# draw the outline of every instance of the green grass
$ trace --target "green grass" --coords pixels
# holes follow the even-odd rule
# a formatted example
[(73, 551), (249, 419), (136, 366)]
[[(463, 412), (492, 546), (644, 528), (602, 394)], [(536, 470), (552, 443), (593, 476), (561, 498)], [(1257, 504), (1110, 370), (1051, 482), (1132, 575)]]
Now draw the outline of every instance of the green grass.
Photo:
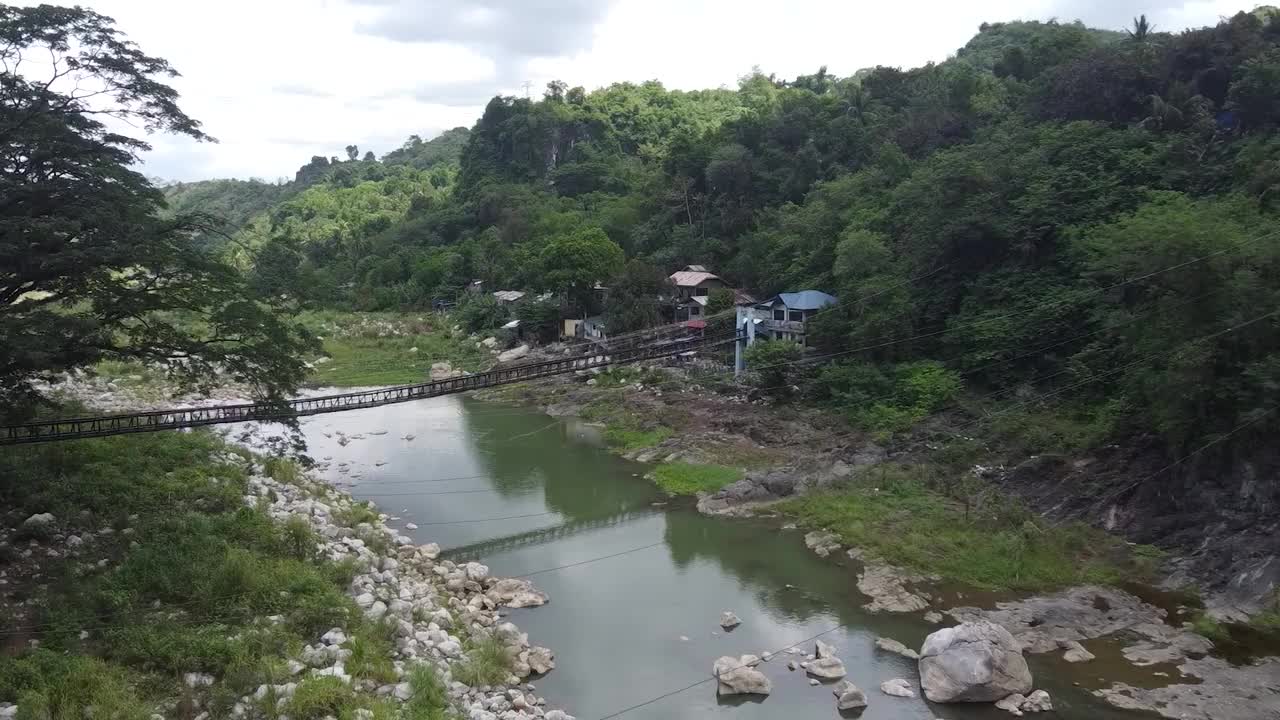
[(151, 713), (146, 703), (137, 694), (129, 672), (94, 658), (75, 655), (69, 656), (46, 650), (36, 650), (20, 657), (0, 662), (0, 698), (16, 701), (19, 705), (19, 720), (84, 720), (84, 708), (93, 707), (96, 717), (118, 720), (145, 720)]
[(347, 672), (355, 678), (373, 680), (381, 684), (394, 683), (397, 677), (391, 658), (394, 648), (390, 624), (366, 622), (350, 636), (347, 646), (352, 652), (346, 663)]
[(625, 452), (644, 449), (656, 446), (672, 436), (673, 430), (666, 427), (659, 427), (649, 430), (635, 430), (617, 427), (606, 427), (604, 434), (605, 441), (612, 447)]
[(299, 320), (321, 338), (328, 359), (316, 364), (308, 382), (313, 385), (342, 387), (404, 384), (425, 381), (433, 363), (450, 362), (454, 368), (472, 371), (483, 369), (493, 359), (488, 351), (478, 348), (465, 332), (453, 332), (450, 319), (430, 313), (343, 313), (327, 311), (304, 313)]
[[(43, 609), (25, 622), (38, 624), (41, 649), (0, 663), (0, 701), (13, 701), (33, 692), (32, 720), (73, 719), (63, 710), (92, 695), (106, 698), (96, 705), (124, 708), (118, 713), (102, 711), (105, 718), (132, 718), (135, 704), (178, 695), (182, 672), (211, 672), (220, 679), (212, 694), (230, 699), (267, 681), (283, 682), (282, 662), (330, 626), (353, 626), (362, 616), (344, 592), (354, 569), (315, 558), (317, 536), (303, 518), (279, 524), (259, 509), (244, 506), (249, 464), (240, 457), (227, 461), (228, 446), (209, 432), (125, 436), (0, 450), (0, 505), (18, 513), (52, 512), (65, 530), (87, 538), (84, 563), (71, 558), (44, 561), (41, 568), (50, 580), (31, 605)], [(281, 623), (261, 622), (269, 615), (282, 615)], [(93, 630), (87, 642), (78, 638), (83, 628)], [(96, 533), (107, 526), (118, 531), (110, 536)], [(100, 557), (110, 561), (104, 569), (95, 564)]]
[(642, 416), (634, 407), (628, 407), (623, 397), (617, 395), (616, 391), (609, 395), (597, 398), (582, 408), (581, 416), (588, 421), (603, 423), (606, 427), (604, 433), (605, 441), (612, 447), (621, 452), (628, 452), (657, 446), (675, 433), (673, 428)]
[(352, 502), (349, 508), (340, 509), (334, 512), (334, 518), (341, 524), (353, 527), (363, 523), (374, 524), (379, 520), (379, 513), (370, 502)]
[(504, 683), (511, 673), (512, 659), (506, 647), (500, 638), (492, 634), (488, 634), (468, 642), (466, 649), (466, 660), (454, 666), (453, 673), (456, 679), (470, 686), (495, 685)]
[(654, 469), (651, 474), (655, 483), (669, 494), (676, 495), (693, 495), (699, 492), (713, 492), (742, 478), (742, 471), (734, 468), (716, 465), (706, 465), (676, 462), (663, 464)]
[(451, 712), (447, 690), (437, 674), (429, 665), (420, 664), (413, 667), (409, 673), (409, 681), (413, 693), (403, 707), (402, 716), (405, 720), (446, 720), (457, 716)]
[(1009, 501), (967, 513), (963, 506), (926, 488), (926, 469), (898, 466), (882, 466), (862, 476), (848, 488), (791, 499), (779, 505), (779, 510), (807, 528), (825, 528), (836, 532), (844, 543), (861, 548), (888, 562), (980, 588), (1034, 591), (1085, 583), (1114, 583), (1124, 580), (1140, 580), (1147, 565), (1145, 558), (1133, 559), (1127, 546), (1117, 538), (1079, 524), (1055, 526), (1036, 522), (1029, 513)]

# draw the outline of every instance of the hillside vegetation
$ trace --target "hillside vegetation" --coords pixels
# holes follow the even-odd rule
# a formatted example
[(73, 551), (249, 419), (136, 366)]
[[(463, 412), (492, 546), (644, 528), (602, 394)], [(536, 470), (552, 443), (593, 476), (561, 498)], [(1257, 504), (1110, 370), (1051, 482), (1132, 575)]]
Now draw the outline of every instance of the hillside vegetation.
[[(788, 80), (754, 71), (735, 90), (669, 91), (658, 83), (618, 84), (590, 92), (551, 82), (541, 100), (496, 96), (468, 134), (456, 129), (429, 143), (413, 139), (381, 161), (314, 162), (303, 170), (312, 185), (249, 222), (240, 235), (256, 252), (256, 286), (309, 303), (369, 310), (424, 308), (478, 278), (488, 287), (555, 291), (578, 310), (595, 312), (590, 287), (598, 280), (616, 287), (611, 303), (643, 306), (647, 280), (688, 263), (706, 264), (736, 285), (763, 295), (804, 288), (824, 289), (843, 301), (818, 319), (813, 344), (840, 362), (808, 376), (789, 373), (785, 380), (869, 427), (892, 431), (939, 407), (958, 390), (1049, 394), (1065, 427), (1030, 439), (1031, 449), (1060, 449), (1124, 433), (1156, 433), (1172, 457), (1224, 436), (1245, 444), (1272, 429), (1280, 368), (1276, 327), (1280, 184), (1280, 24), (1266, 7), (1179, 35), (1156, 32), (1142, 19), (1123, 34), (1059, 22), (989, 23), (949, 61), (908, 70), (878, 66), (843, 78), (820, 71)], [(924, 360), (943, 368), (947, 398), (925, 397), (906, 380)], [(434, 176), (449, 148), (458, 150), (457, 171)], [(614, 314), (653, 322), (653, 313)]]

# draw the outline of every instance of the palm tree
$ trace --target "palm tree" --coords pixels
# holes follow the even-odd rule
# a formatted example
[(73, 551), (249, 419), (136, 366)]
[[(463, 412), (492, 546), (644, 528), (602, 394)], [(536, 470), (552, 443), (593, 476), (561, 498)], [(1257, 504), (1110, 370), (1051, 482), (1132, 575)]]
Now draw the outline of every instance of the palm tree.
[(1133, 29), (1127, 31), (1128, 37), (1137, 43), (1145, 43), (1154, 31), (1156, 27), (1150, 23), (1144, 13), (1133, 20)]

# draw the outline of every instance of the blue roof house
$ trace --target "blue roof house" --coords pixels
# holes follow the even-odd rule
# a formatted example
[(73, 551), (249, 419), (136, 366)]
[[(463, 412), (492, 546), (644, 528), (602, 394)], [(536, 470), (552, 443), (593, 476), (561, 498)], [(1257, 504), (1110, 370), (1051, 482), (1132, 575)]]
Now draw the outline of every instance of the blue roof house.
[(759, 320), (757, 332), (772, 339), (791, 340), (805, 345), (806, 323), (822, 309), (837, 303), (837, 298), (827, 293), (816, 290), (803, 290), (803, 291), (779, 294), (755, 306), (755, 314)]

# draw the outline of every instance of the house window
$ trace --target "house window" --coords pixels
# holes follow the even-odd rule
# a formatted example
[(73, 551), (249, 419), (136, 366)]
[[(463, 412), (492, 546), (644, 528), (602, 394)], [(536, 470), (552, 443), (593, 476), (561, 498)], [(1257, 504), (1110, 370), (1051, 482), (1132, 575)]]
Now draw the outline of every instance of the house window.
[(802, 322), (804, 319), (804, 314), (802, 311), (792, 310), (790, 313), (790, 320), (794, 322)]
[(700, 316), (700, 307), (694, 306), (689, 309), (689, 316)]
[(774, 309), (773, 314), (773, 319), (776, 321), (786, 321), (786, 313), (785, 309)]
[(695, 287), (693, 293), (695, 297), (707, 296), (709, 293), (709, 289), (704, 287)]

